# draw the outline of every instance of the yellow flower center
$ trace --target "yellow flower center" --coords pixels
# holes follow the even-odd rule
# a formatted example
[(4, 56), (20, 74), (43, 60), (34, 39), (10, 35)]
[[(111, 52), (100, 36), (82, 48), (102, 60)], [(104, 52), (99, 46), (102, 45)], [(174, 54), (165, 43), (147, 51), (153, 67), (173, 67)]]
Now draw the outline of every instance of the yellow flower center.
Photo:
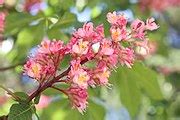
[(39, 74), (40, 69), (38, 65), (33, 65), (32, 67), (32, 71), (35, 75), (35, 76)]
[(87, 80), (87, 75), (80, 75), (79, 77), (79, 81), (83, 82)]
[(101, 73), (102, 77), (109, 78), (110, 74), (111, 73), (107, 70), (103, 71), (102, 75)]
[(120, 35), (120, 31), (118, 30), (112, 30), (112, 38), (114, 41), (118, 41), (118, 39)]
[(87, 48), (87, 46), (88, 42), (84, 42), (80, 41), (79, 46), (80, 49), (83, 50)]

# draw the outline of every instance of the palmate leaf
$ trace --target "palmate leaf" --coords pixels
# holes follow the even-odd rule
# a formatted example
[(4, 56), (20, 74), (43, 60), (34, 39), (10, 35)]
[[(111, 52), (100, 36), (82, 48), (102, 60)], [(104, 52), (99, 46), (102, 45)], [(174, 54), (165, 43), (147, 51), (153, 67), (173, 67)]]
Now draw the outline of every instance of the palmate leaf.
[(157, 76), (155, 72), (149, 69), (143, 65), (139, 63), (137, 63), (132, 67), (134, 68), (130, 69), (125, 67), (118, 68), (116, 73), (113, 73), (111, 79), (116, 88), (119, 89), (120, 96), (122, 104), (127, 108), (131, 116), (133, 117), (137, 114), (139, 106), (140, 106), (141, 102), (141, 97), (142, 93), (144, 93), (148, 95), (151, 99), (158, 100), (162, 100), (163, 98), (160, 88), (157, 81)]
[(21, 104), (13, 104), (10, 109), (10, 112), (8, 116), (8, 120), (32, 120), (33, 109), (32, 111), (33, 108), (32, 105), (20, 103)]

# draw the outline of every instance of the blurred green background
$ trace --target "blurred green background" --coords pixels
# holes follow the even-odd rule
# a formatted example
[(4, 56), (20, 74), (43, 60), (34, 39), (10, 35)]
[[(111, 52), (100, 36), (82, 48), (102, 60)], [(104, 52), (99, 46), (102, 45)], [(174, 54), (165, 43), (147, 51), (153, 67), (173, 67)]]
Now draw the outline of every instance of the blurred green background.
[[(14, 91), (25, 91), (28, 93), (35, 89), (37, 85), (37, 83), (22, 74), (22, 66), (27, 58), (44, 38), (63, 40), (66, 43), (75, 29), (81, 27), (84, 22), (92, 21), (96, 25), (104, 23), (106, 36), (108, 36), (109, 26), (106, 20), (106, 14), (109, 12), (116, 11), (124, 13), (130, 22), (137, 18), (145, 20), (152, 16), (156, 19), (161, 28), (149, 34), (150, 44), (150, 55), (146, 56), (140, 55), (139, 59), (144, 61), (142, 62), (137, 61), (132, 69), (130, 69), (123, 67), (118, 68), (111, 76), (110, 83), (113, 84), (112, 89), (109, 89), (105, 87), (98, 87), (94, 89), (89, 88), (90, 97), (87, 112), (82, 115), (75, 110), (72, 110), (68, 100), (65, 96), (56, 91), (49, 89), (44, 92), (37, 109), (40, 120), (180, 120), (180, 22), (179, 24), (180, 16), (180, 0), (151, 0), (5, 0), (5, 4), (1, 6), (0, 10), (6, 13), (6, 21), (5, 30), (3, 35), (4, 37), (0, 42), (0, 83)], [(13, 104), (13, 100), (7, 96), (5, 92), (1, 88), (0, 93), (0, 116), (8, 114), (10, 106)], [(13, 65), (15, 65), (14, 69), (3, 70), (2, 68)], [(63, 68), (68, 66), (68, 59), (62, 63)], [(34, 120), (38, 119), (34, 115)], [(23, 7), (27, 5), (25, 10)]]

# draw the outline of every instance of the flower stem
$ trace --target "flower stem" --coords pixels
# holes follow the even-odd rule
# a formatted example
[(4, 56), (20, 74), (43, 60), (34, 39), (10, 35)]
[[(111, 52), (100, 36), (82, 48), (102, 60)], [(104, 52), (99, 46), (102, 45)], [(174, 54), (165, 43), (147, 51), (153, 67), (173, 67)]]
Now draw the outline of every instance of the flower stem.
[(13, 69), (20, 65), (23, 65), (25, 63), (19, 63), (11, 66), (0, 68), (0, 72), (5, 71), (11, 69)]
[(50, 87), (61, 92), (67, 95), (67, 92), (65, 90), (58, 88), (54, 86), (52, 86)]
[[(37, 90), (32, 93), (29, 97), (27, 101), (30, 102), (32, 101), (32, 99), (39, 95), (39, 94), (45, 90), (50, 87), (52, 87), (53, 84), (59, 81), (59, 79), (60, 79), (67, 75), (71, 69), (71, 66), (69, 66), (68, 69), (67, 69), (62, 73), (59, 75), (55, 77), (50, 81), (46, 82), (46, 83), (39, 87), (38, 88)], [(81, 61), (81, 64), (83, 64), (87, 62), (88, 60), (89, 59), (85, 59)]]

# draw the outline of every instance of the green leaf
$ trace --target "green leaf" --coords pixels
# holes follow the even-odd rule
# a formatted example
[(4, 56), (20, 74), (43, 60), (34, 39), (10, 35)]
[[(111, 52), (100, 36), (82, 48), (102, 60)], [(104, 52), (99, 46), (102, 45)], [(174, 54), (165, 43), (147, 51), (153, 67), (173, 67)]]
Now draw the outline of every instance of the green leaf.
[(141, 100), (141, 95), (140, 91), (136, 82), (137, 79), (134, 77), (133, 73), (129, 72), (128, 67), (127, 69), (125, 68), (118, 68), (116, 73), (113, 74), (111, 80), (112, 78), (115, 82), (114, 84), (120, 91), (120, 96), (122, 104), (127, 108), (131, 116), (133, 117), (137, 114), (139, 106), (140, 106)]
[(8, 116), (8, 120), (32, 120), (32, 110), (31, 109), (32, 105), (24, 104), (13, 104), (10, 109), (10, 112)]
[(28, 98), (29, 97), (26, 93), (22, 92), (15, 92), (14, 94), (18, 97), (23, 101), (26, 101)]
[(130, 69), (125, 67), (118, 68), (116, 73), (113, 73), (111, 79), (115, 86), (116, 87), (118, 88), (120, 92), (120, 96), (122, 103), (128, 110), (132, 117), (134, 117), (138, 111), (139, 106), (141, 102), (141, 93), (144, 93), (148, 95), (151, 99), (158, 100), (162, 100), (163, 98), (159, 85), (157, 81), (157, 76), (155, 72), (150, 69), (149, 69), (140, 63), (136, 63), (133, 67), (134, 68)]
[(67, 12), (65, 13), (64, 13), (62, 17), (60, 17), (59, 21), (55, 24), (54, 25), (55, 28), (66, 28), (71, 25), (76, 21), (76, 16), (74, 14)]
[(24, 13), (13, 13), (9, 14), (6, 18), (6, 24), (7, 24), (5, 28), (5, 32), (9, 34), (13, 34), (17, 33), (20, 29), (25, 28), (23, 27), (30, 25), (28, 24), (32, 22), (32, 21), (37, 19), (41, 17), (39, 16), (31, 16), (30, 14)]
[(138, 78), (137, 79), (137, 81), (141, 89), (143, 89), (148, 96), (152, 99), (157, 100), (162, 100), (163, 98), (163, 96), (158, 83), (157, 78), (157, 74), (152, 70), (148, 68), (142, 64), (140, 63), (136, 63), (133, 68), (134, 77)]

